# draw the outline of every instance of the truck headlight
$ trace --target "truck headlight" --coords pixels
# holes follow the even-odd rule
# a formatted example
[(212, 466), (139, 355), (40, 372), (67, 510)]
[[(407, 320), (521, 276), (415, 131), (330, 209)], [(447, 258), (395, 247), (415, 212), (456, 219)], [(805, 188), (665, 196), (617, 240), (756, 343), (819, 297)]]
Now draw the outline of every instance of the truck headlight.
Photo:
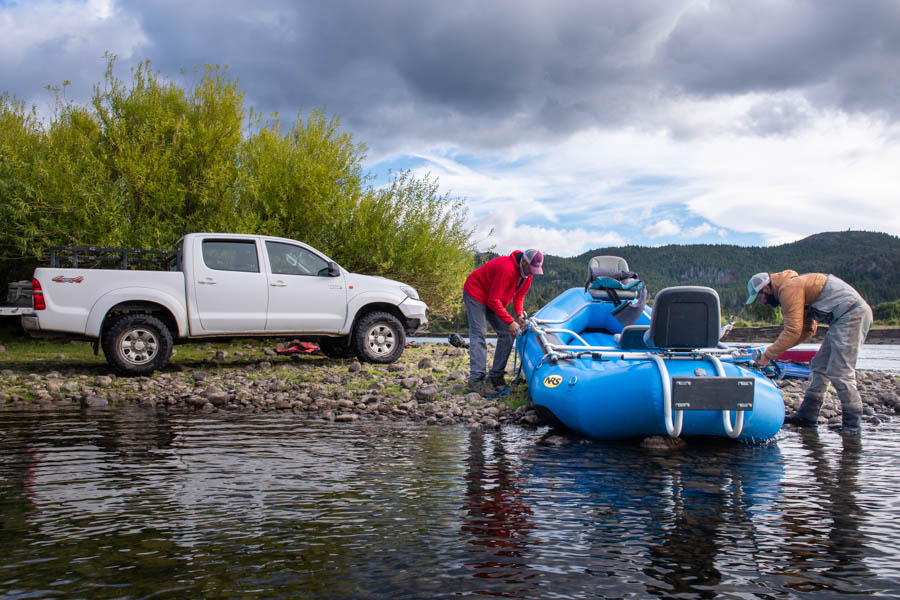
[(419, 296), (417, 292), (414, 288), (407, 286), (400, 286), (400, 290), (410, 298), (415, 300), (419, 300)]

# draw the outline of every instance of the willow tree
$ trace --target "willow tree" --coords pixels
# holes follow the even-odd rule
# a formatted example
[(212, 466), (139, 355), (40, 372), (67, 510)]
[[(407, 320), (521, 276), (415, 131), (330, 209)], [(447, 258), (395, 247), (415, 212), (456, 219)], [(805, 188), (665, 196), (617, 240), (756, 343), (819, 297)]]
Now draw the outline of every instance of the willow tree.
[(437, 181), (396, 173), (386, 187), (376, 188), (363, 168), (366, 148), (340, 127), (340, 118), (315, 109), (305, 119), (301, 112), (291, 127), (285, 130), (276, 117), (265, 121), (244, 105), (244, 93), (223, 67), (209, 66), (194, 75), (197, 82), (187, 87), (165, 77), (145, 61), (133, 68), (128, 83), (114, 76), (115, 57), (109, 56), (104, 80), (95, 86), (89, 106), (59, 101), (55, 114), (45, 122), (9, 95), (0, 96), (0, 217), (6, 225), (0, 234), (0, 271), (19, 273), (44, 257), (50, 245), (86, 245), (165, 248), (192, 230), (261, 233), (301, 239), (321, 249), (350, 270), (400, 279), (418, 288), (435, 315), (447, 315), (458, 302), (461, 284), (472, 263), (473, 248), (462, 201), (439, 193)]

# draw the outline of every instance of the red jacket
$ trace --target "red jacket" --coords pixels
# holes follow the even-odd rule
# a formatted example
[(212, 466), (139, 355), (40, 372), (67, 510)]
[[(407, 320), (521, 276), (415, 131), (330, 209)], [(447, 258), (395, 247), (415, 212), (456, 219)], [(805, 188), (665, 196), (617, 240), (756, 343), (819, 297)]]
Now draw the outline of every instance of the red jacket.
[(486, 306), (494, 312), (506, 323), (510, 323), (514, 320), (505, 309), (510, 302), (514, 300), (514, 309), (517, 316), (523, 312), (524, 299), (530, 287), (533, 275), (529, 274), (517, 291), (516, 287), (521, 277), (519, 262), (523, 253), (517, 250), (508, 256), (501, 256), (493, 259), (472, 272), (467, 278), (464, 285), (464, 290), (470, 297)]

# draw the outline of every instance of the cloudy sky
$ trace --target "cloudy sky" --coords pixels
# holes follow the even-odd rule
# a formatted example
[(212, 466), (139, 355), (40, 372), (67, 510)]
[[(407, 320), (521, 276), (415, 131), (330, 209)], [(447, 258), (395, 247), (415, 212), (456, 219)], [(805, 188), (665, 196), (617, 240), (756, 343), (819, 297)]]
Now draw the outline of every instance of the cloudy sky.
[(453, 0), (258, 0), (254, 2), (219, 0), (0, 0), (0, 89), (45, 111), (51, 102), (44, 86), (69, 80), (66, 97), (83, 102), (103, 76), (105, 51), (118, 55), (122, 73), (142, 59), (175, 79), (181, 68), (226, 63), (255, 110), (289, 119), (302, 110), (325, 106), (369, 150), (367, 167), (383, 181), (389, 168), (436, 176), (443, 192), (466, 199), (480, 245), (503, 250), (536, 246), (551, 254), (573, 255), (602, 245), (692, 243), (780, 244), (818, 232), (854, 229), (900, 234), (900, 8), (898, 0)]

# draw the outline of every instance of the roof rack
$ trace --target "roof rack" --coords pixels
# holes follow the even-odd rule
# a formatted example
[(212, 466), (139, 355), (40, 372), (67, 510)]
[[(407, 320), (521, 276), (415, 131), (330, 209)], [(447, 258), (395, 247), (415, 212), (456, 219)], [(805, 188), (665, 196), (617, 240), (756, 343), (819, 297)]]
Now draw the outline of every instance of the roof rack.
[(61, 268), (66, 267), (77, 268), (140, 269), (154, 268), (162, 270), (169, 270), (176, 259), (177, 253), (173, 250), (157, 250), (68, 246), (56, 246), (50, 248), (50, 266), (54, 268)]

